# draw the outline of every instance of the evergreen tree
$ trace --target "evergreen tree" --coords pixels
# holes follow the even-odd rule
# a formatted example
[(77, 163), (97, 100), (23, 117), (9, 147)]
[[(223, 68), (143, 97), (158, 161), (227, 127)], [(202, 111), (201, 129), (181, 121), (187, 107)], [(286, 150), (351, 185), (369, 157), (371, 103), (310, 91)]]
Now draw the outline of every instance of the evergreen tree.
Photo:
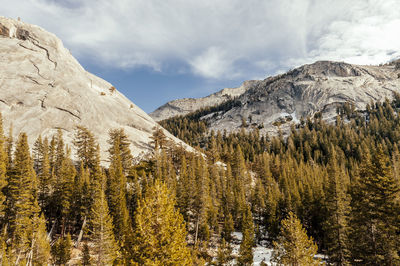
[(95, 193), (95, 197), (93, 205), (91, 209), (91, 214), (90, 221), (91, 227), (90, 231), (91, 233), (90, 238), (94, 245), (93, 250), (95, 257), (94, 262), (98, 265), (112, 265), (114, 261), (118, 258), (119, 254), (119, 249), (115, 240), (114, 236), (112, 220), (111, 215), (110, 217), (107, 201), (103, 189), (103, 185), (100, 183), (98, 188)]
[(240, 265), (244, 265), (249, 266), (253, 264), (253, 250), (252, 250), (255, 244), (254, 233), (254, 229), (253, 218), (251, 212), (250, 206), (247, 206), (247, 207), (242, 219), (242, 233), (243, 235), (242, 240), (239, 251), (238, 264)]
[(6, 140), (3, 129), (3, 122), (2, 117), (0, 112), (0, 228), (2, 228), (2, 226), (5, 221), (4, 222), (5, 210), (5, 202), (6, 198), (4, 194), (4, 191), (7, 185), (7, 165), (8, 161), (6, 149), (5, 144), (6, 144)]
[(72, 246), (71, 237), (68, 233), (65, 237), (61, 237), (55, 242), (51, 248), (51, 252), (54, 265), (67, 265), (68, 262), (71, 258), (71, 250)]
[(96, 142), (94, 137), (92, 133), (86, 128), (82, 126), (77, 126), (77, 127), (75, 135), (74, 143), (77, 153), (78, 158), (83, 162), (83, 166), (91, 170), (94, 170), (96, 163), (96, 158), (98, 150), (96, 148)]
[(34, 218), (40, 210), (37, 201), (36, 194), (37, 190), (36, 183), (36, 177), (33, 168), (33, 164), (30, 155), (26, 133), (21, 133), (16, 146), (14, 165), (7, 187), (7, 219), (9, 226), (9, 235), (12, 240), (13, 252), (16, 257), (16, 264), (20, 263), (24, 256), (28, 254), (33, 240), (32, 237), (34, 230)]
[(181, 214), (174, 208), (175, 200), (173, 196), (166, 186), (166, 185), (157, 179), (154, 184), (147, 188), (145, 194), (138, 204), (135, 217), (134, 245), (135, 249), (133, 261), (141, 265), (191, 265), (192, 263), (189, 249), (185, 241), (186, 235), (185, 225)]
[(50, 245), (46, 229), (46, 221), (43, 214), (39, 216), (35, 215), (33, 222), (34, 229), (33, 232), (33, 238), (31, 241), (31, 245), (33, 248), (30, 254), (30, 259), (34, 265), (47, 265), (49, 261), (50, 257)]
[(54, 170), (56, 175), (58, 175), (61, 168), (61, 166), (65, 158), (65, 154), (63, 136), (61, 129), (58, 129), (56, 139), (56, 150), (55, 155)]
[(84, 266), (90, 266), (91, 264), (91, 259), (89, 247), (86, 241), (83, 246), (81, 265)]
[(152, 139), (152, 143), (154, 144), (154, 150), (163, 149), (167, 143), (167, 139), (164, 133), (162, 128), (158, 127), (154, 127), (153, 130), (154, 130), (153, 134), (150, 138)]
[(12, 124), (9, 129), (9, 133), (7, 138), (6, 141), (6, 149), (8, 161), (7, 166), (7, 173), (9, 173), (12, 169), (13, 163), (13, 159), (12, 155), (14, 143), (13, 138), (13, 131)]
[(130, 142), (128, 138), (123, 129), (113, 129), (115, 130), (110, 130), (109, 135), (109, 139), (108, 143), (110, 144), (110, 149), (108, 150), (110, 155), (110, 160), (112, 160), (112, 158), (117, 150), (114, 148), (116, 148), (115, 143), (118, 143), (118, 151), (122, 165), (122, 168), (125, 175), (127, 175), (132, 167), (133, 159), (130, 148)]
[(37, 160), (36, 164), (38, 177), (38, 196), (39, 206), (46, 211), (48, 208), (49, 200), (50, 196), (50, 192), (53, 188), (53, 183), (51, 171), (51, 167), (49, 157), (49, 147), (47, 138), (42, 142), (42, 143), (38, 145), (39, 147), (37, 151)]
[(217, 259), (215, 265), (220, 266), (226, 265), (230, 260), (230, 257), (232, 249), (230, 247), (229, 243), (226, 242), (224, 238), (223, 238), (220, 245), (219, 244), (217, 255)]
[(364, 265), (395, 265), (400, 263), (398, 249), (400, 241), (399, 230), (399, 218), (400, 208), (398, 198), (400, 187), (393, 175), (388, 156), (383, 153), (382, 146), (379, 146), (372, 159), (367, 153), (360, 167), (358, 179), (353, 186), (352, 196), (352, 239), (353, 243), (352, 248), (352, 255), (354, 260), (361, 260)]
[(53, 200), (54, 204), (59, 211), (61, 220), (61, 233), (63, 237), (71, 219), (71, 214), (73, 205), (74, 183), (75, 178), (76, 174), (76, 170), (71, 160), (67, 156), (63, 156), (61, 164), (59, 167), (59, 173)]
[(223, 226), (222, 237), (226, 240), (228, 244), (231, 243), (232, 239), (232, 234), (234, 231), (234, 224), (232, 216), (229, 212), (225, 217), (224, 223)]
[(127, 241), (131, 235), (131, 226), (129, 214), (127, 207), (126, 196), (126, 178), (123, 171), (122, 157), (122, 153), (120, 150), (120, 138), (115, 138), (110, 140), (110, 142), (113, 146), (110, 152), (110, 157), (111, 161), (109, 169), (109, 177), (107, 181), (108, 184), (107, 191), (110, 213), (113, 219), (114, 232), (116, 240), (118, 241), (123, 248), (122, 252), (126, 254), (124, 257), (127, 257), (129, 252), (129, 246)]
[(11, 265), (9, 256), (6, 241), (5, 243), (4, 237), (1, 237), (0, 240), (0, 265), (5, 266), (9, 266)]
[(43, 143), (41, 135), (39, 135), (33, 146), (32, 153), (33, 160), (34, 164), (34, 169), (38, 174), (40, 171), (41, 157), (43, 153)]
[(329, 260), (339, 265), (347, 265), (349, 262), (349, 244), (348, 237), (349, 229), (348, 227), (350, 211), (350, 199), (347, 190), (348, 181), (346, 180), (346, 176), (342, 168), (338, 166), (335, 152), (333, 149), (333, 154), (328, 166), (328, 172), (329, 176), (328, 185), (326, 196), (327, 219), (324, 225), (324, 228), (326, 232), (326, 243), (328, 250)]
[(290, 211), (288, 217), (282, 221), (281, 226), (281, 231), (278, 240), (273, 242), (274, 248), (273, 256), (271, 260), (279, 265), (319, 265), (320, 263), (318, 260), (314, 259), (318, 249), (312, 238), (307, 236), (306, 230), (302, 226), (300, 220)]

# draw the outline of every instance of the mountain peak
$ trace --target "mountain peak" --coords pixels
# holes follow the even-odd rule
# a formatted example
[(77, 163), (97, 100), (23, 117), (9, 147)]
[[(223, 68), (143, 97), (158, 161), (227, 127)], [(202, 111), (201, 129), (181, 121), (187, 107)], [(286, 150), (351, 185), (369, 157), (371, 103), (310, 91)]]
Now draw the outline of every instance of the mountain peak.
[[(72, 144), (76, 125), (83, 125), (93, 132), (97, 137), (101, 147), (107, 147), (108, 130), (118, 128), (123, 128), (131, 141), (133, 154), (137, 156), (151, 151), (150, 138), (154, 130), (158, 125), (154, 120), (117, 90), (112, 84), (86, 71), (70, 53), (56, 36), (36, 26), (6, 18), (0, 16), (0, 52), (2, 56), (0, 63), (0, 82), (1, 86), (0, 107), (5, 123), (5, 129), (12, 127), (15, 134), (26, 131), (31, 145), (40, 134), (44, 137), (54, 135), (58, 129), (62, 130), (67, 143)], [(176, 143), (184, 144), (165, 131), (166, 135)], [(107, 159), (107, 154), (103, 150), (101, 159)]]

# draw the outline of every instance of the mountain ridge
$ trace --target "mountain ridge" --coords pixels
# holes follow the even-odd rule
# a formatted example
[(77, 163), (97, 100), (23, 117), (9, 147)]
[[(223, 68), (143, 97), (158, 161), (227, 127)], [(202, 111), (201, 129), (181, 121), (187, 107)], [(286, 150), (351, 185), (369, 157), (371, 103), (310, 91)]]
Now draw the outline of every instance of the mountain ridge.
[(197, 98), (186, 98), (174, 100), (170, 101), (163, 105), (158, 108), (149, 114), (155, 121), (159, 121), (178, 115), (184, 115), (194, 111), (195, 110), (202, 108), (220, 104), (233, 98), (239, 96), (245, 92), (255, 81), (254, 80), (244, 81), (240, 87), (234, 88), (225, 88), (219, 91), (209, 95), (205, 97)]
[[(285, 73), (269, 77), (263, 80), (254, 81), (239, 95), (234, 98), (239, 103), (224, 111), (214, 112), (204, 115), (201, 119), (207, 120), (210, 129), (218, 130), (237, 131), (243, 127), (251, 129), (257, 127), (264, 133), (276, 134), (279, 130), (288, 131), (292, 122), (298, 122), (301, 117), (308, 117), (320, 112), (325, 120), (332, 120), (336, 115), (336, 107), (346, 102), (352, 102), (357, 109), (363, 109), (371, 101), (382, 101), (386, 98), (391, 99), (394, 92), (400, 92), (400, 64), (398, 60), (384, 65), (374, 66), (365, 66), (333, 61), (319, 61), (301, 66)], [(191, 112), (210, 106), (196, 106), (196, 100), (193, 100)], [(221, 98), (221, 104), (227, 100)], [(180, 102), (176, 99), (175, 104)]]

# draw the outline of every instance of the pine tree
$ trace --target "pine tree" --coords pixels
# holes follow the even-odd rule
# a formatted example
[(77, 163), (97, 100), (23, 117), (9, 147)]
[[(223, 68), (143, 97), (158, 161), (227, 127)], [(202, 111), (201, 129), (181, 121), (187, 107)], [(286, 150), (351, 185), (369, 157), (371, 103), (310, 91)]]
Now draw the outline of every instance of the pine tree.
[(318, 260), (314, 259), (318, 249), (317, 245), (313, 241), (313, 239), (308, 237), (306, 231), (302, 226), (300, 220), (290, 211), (288, 217), (282, 221), (281, 226), (281, 231), (278, 240), (273, 242), (274, 248), (273, 256), (271, 260), (279, 265), (319, 265), (320, 263)]
[(11, 265), (8, 251), (6, 241), (5, 243), (4, 237), (0, 237), (0, 265), (5, 266), (9, 266)]
[(114, 130), (110, 130), (109, 134), (109, 138), (110, 138), (108, 142), (110, 145), (110, 149), (108, 150), (110, 155), (110, 160), (114, 154), (116, 150), (115, 149), (115, 145), (114, 143), (118, 142), (118, 147), (119, 155), (121, 159), (122, 166), (124, 174), (127, 175), (132, 167), (133, 159), (130, 148), (130, 142), (127, 136), (124, 131), (124, 129), (116, 129)]
[(257, 178), (255, 187), (253, 192), (252, 193), (252, 200), (251, 198), (253, 213), (255, 214), (255, 218), (257, 222), (257, 223), (261, 223), (262, 219), (265, 210), (266, 204), (265, 205), (266, 193), (264, 187), (261, 180)]
[(56, 144), (57, 142), (56, 149), (55, 157), (54, 168), (55, 174), (58, 175), (61, 168), (61, 166), (65, 158), (65, 154), (63, 136), (61, 129), (58, 129), (56, 139)]
[(70, 156), (63, 156), (58, 172), (59, 172), (56, 187), (56, 191), (54, 192), (54, 196), (53, 201), (57, 207), (61, 216), (61, 233), (63, 237), (65, 233), (70, 221), (73, 204), (74, 182), (76, 174), (76, 171), (71, 159), (67, 158)]
[(141, 265), (191, 265), (191, 260), (190, 251), (185, 241), (186, 235), (185, 225), (181, 214), (174, 208), (175, 200), (173, 196), (166, 186), (157, 179), (154, 184), (147, 188), (144, 196), (138, 204), (135, 217), (134, 245), (135, 249), (133, 261)]
[(380, 145), (372, 159), (367, 153), (363, 161), (359, 173), (358, 179), (353, 186), (352, 195), (352, 239), (353, 243), (352, 248), (352, 255), (354, 260), (362, 260), (362, 263), (368, 265), (395, 265), (400, 263), (398, 251), (398, 244), (400, 243), (399, 228), (399, 218), (400, 208), (398, 198), (400, 187), (393, 174), (388, 156), (385, 155)]
[(49, 149), (48, 153), (49, 159), (50, 164), (51, 172), (55, 172), (55, 168), (56, 156), (57, 143), (56, 136), (53, 135), (49, 144)]
[(51, 248), (52, 259), (54, 264), (57, 265), (67, 265), (68, 262), (71, 258), (71, 252), (72, 246), (71, 237), (68, 233), (65, 237), (61, 237), (55, 242)]
[(36, 164), (38, 177), (38, 194), (39, 206), (47, 212), (49, 202), (50, 192), (52, 188), (53, 183), (51, 171), (51, 167), (49, 157), (49, 145), (46, 137), (43, 142), (37, 146), (39, 146), (37, 153), (37, 160)]
[(7, 138), (6, 141), (6, 149), (8, 161), (7, 164), (7, 173), (9, 173), (12, 169), (13, 163), (13, 159), (12, 155), (14, 143), (13, 138), (13, 129), (12, 124), (9, 129), (9, 133)]
[(156, 150), (165, 148), (165, 146), (167, 143), (167, 139), (162, 128), (158, 127), (154, 127), (153, 130), (154, 130), (153, 134), (150, 138), (152, 139), (152, 143), (154, 144), (154, 149)]
[(93, 250), (95, 256), (95, 260), (96, 265), (112, 265), (119, 255), (119, 249), (115, 240), (114, 236), (112, 220), (111, 215), (110, 217), (107, 201), (102, 187), (105, 186), (100, 183), (98, 188), (95, 193), (95, 197), (93, 205), (91, 209), (91, 214), (90, 221), (91, 227), (90, 231), (91, 233), (90, 238), (94, 245)]
[(77, 247), (83, 236), (84, 231), (87, 223), (88, 218), (90, 215), (92, 199), (91, 197), (92, 195), (90, 189), (89, 170), (84, 168), (83, 162), (81, 162), (78, 173), (74, 181), (74, 185), (73, 194), (72, 198), (74, 199), (72, 209), (72, 215), (75, 221), (75, 225), (80, 227), (80, 229), (76, 243)]
[(81, 265), (84, 266), (90, 266), (91, 264), (91, 259), (89, 247), (87, 242), (85, 242), (83, 246)]
[(229, 262), (232, 249), (231, 248), (229, 244), (229, 243), (226, 242), (224, 238), (223, 238), (220, 245), (219, 245), (217, 253), (217, 259), (215, 265), (220, 266), (226, 265)]
[(82, 126), (77, 126), (76, 132), (75, 135), (74, 144), (77, 152), (77, 156), (79, 160), (83, 162), (83, 166), (86, 168), (90, 169), (91, 171), (94, 170), (96, 163), (96, 158), (98, 150), (96, 148), (96, 142), (94, 137), (92, 133), (86, 128)]
[(41, 156), (43, 152), (43, 143), (41, 135), (39, 135), (34, 144), (32, 150), (32, 156), (34, 164), (34, 171), (35, 169), (36, 173), (39, 173), (40, 169), (39, 168), (41, 161)]
[(229, 243), (227, 244), (231, 243), (232, 239), (232, 234), (234, 230), (234, 224), (232, 216), (229, 212), (225, 217), (223, 226), (222, 237)]
[(114, 146), (110, 151), (110, 157), (111, 161), (109, 169), (109, 176), (107, 182), (107, 194), (110, 213), (113, 219), (114, 231), (115, 237), (122, 247), (124, 247), (121, 251), (126, 255), (123, 257), (127, 257), (130, 250), (127, 240), (131, 235), (132, 231), (129, 214), (127, 207), (126, 196), (126, 178), (123, 171), (122, 157), (122, 153), (120, 150), (120, 138), (110, 139), (110, 143)]
[(46, 221), (43, 214), (39, 216), (35, 215), (33, 223), (34, 228), (32, 244), (33, 246), (31, 261), (32, 261), (33, 265), (47, 265), (49, 261), (50, 257), (50, 245), (46, 229)]
[(233, 211), (233, 217), (236, 224), (240, 224), (241, 215), (245, 212), (246, 208), (246, 195), (245, 191), (248, 191), (248, 187), (249, 181), (248, 175), (242, 151), (239, 145), (235, 149), (232, 165), (233, 190), (233, 198), (234, 202)]
[(4, 190), (7, 185), (7, 165), (8, 161), (6, 149), (5, 144), (6, 144), (6, 140), (3, 129), (3, 122), (2, 117), (0, 112), (0, 227), (1, 229), (4, 221), (5, 211), (5, 203), (6, 197), (3, 193)]
[(253, 264), (253, 250), (252, 250), (255, 244), (254, 233), (254, 228), (253, 219), (250, 207), (248, 205), (242, 219), (242, 233), (243, 235), (242, 240), (239, 251), (238, 264), (240, 265), (244, 265), (248, 266)]
[(7, 187), (7, 219), (9, 226), (9, 235), (12, 240), (13, 248), (13, 252), (16, 256), (16, 264), (20, 263), (23, 256), (27, 254), (31, 246), (32, 236), (34, 228), (33, 221), (35, 216), (40, 210), (37, 202), (36, 191), (37, 193), (36, 178), (33, 168), (33, 164), (30, 156), (28, 143), (26, 133), (21, 133), (16, 146), (14, 165)]
[(349, 242), (348, 237), (349, 229), (348, 227), (350, 211), (350, 199), (347, 193), (347, 186), (348, 182), (342, 168), (337, 163), (336, 154), (332, 147), (333, 153), (328, 166), (328, 171), (329, 177), (326, 198), (327, 217), (324, 226), (326, 233), (326, 243), (328, 250), (329, 260), (339, 265), (347, 265), (349, 262)]

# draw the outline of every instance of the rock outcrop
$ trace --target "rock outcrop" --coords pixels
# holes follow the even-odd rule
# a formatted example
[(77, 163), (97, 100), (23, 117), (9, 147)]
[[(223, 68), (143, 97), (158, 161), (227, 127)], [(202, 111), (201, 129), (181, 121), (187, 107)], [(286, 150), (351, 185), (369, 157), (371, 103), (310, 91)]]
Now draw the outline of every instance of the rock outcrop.
[[(40, 133), (43, 137), (51, 136), (61, 128), (67, 143), (71, 144), (76, 126), (83, 125), (92, 131), (97, 138), (103, 150), (107, 149), (108, 130), (116, 128), (123, 128), (131, 141), (133, 154), (137, 156), (148, 153), (152, 150), (150, 143), (150, 137), (158, 124), (142, 110), (114, 88), (111, 84), (85, 70), (63, 45), (60, 39), (39, 27), (0, 16), (0, 107), (5, 123), (5, 131), (11, 126), (16, 137), (19, 132), (27, 132), (31, 146)], [(176, 143), (187, 146), (167, 132), (164, 133)], [(102, 150), (102, 159), (107, 158), (107, 154)]]
[[(246, 129), (260, 128), (261, 132), (275, 134), (280, 129), (286, 133), (292, 122), (298, 122), (301, 117), (313, 116), (317, 112), (321, 112), (323, 119), (330, 121), (336, 116), (336, 107), (345, 102), (352, 102), (359, 109), (364, 109), (367, 103), (374, 101), (380, 101), (393, 98), (393, 92), (400, 92), (400, 64), (398, 60), (381, 66), (368, 66), (354, 65), (341, 62), (319, 61), (312, 64), (305, 65), (283, 74), (252, 82), (237, 99), (230, 109), (206, 115), (203, 119), (208, 119), (211, 129), (233, 131), (241, 129), (245, 120)], [(158, 117), (164, 116), (161, 112)], [(195, 101), (201, 102), (201, 98)], [(195, 111), (196, 107), (190, 110)], [(180, 102), (185, 100), (176, 100)]]

